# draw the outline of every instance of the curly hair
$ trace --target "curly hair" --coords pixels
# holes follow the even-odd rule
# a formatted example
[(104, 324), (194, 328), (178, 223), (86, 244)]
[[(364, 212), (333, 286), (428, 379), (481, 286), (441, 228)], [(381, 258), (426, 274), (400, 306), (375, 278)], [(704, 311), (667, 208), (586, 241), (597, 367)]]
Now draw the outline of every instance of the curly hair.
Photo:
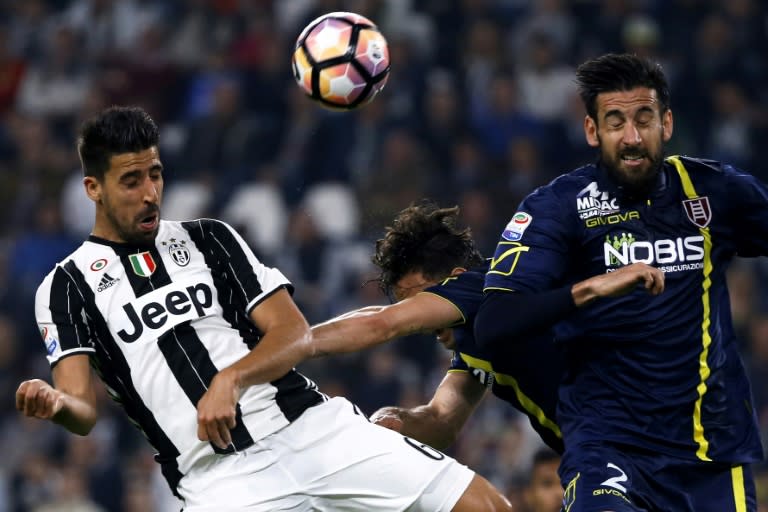
[(374, 254), (372, 258), (373, 263), (380, 268), (379, 285), (388, 295), (392, 287), (404, 276), (412, 272), (421, 272), (426, 278), (436, 280), (449, 276), (452, 270), (457, 267), (469, 268), (481, 264), (483, 259), (472, 238), (470, 229), (457, 227), (459, 207), (440, 208), (432, 202), (425, 200), (411, 205), (400, 212), (395, 218), (392, 225), (386, 228), (384, 238), (377, 240)]

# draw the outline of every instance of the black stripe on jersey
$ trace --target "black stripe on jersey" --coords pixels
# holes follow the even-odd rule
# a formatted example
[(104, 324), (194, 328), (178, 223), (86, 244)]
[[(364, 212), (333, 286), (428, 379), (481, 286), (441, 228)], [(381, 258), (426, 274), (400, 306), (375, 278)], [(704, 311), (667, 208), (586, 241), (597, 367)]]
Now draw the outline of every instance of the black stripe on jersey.
[[(158, 346), (165, 358), (171, 371), (189, 399), (196, 406), (207, 389), (218, 370), (210, 358), (207, 350), (189, 321), (185, 321), (159, 337)], [(241, 409), (238, 403), (236, 410), (236, 426), (230, 431), (234, 448), (228, 447), (225, 451), (210, 443), (215, 452), (221, 454), (244, 449), (253, 444), (253, 440), (243, 423)]]
[(296, 419), (308, 408), (318, 404), (327, 400), (327, 396), (318, 391), (317, 385), (309, 379), (295, 370), (292, 370), (280, 378), (270, 383), (277, 388), (275, 400), (279, 408), (289, 421), (292, 422)]
[(49, 307), (53, 322), (57, 327), (60, 345), (62, 350), (69, 350), (81, 347), (93, 347), (92, 343), (88, 334), (88, 328), (82, 317), (83, 299), (76, 289), (73, 280), (69, 278), (65, 270), (61, 267), (56, 267), (52, 280), (49, 299)]
[(136, 274), (130, 260), (130, 254), (122, 251), (117, 251), (119, 255), (127, 277), (136, 297), (140, 297), (154, 290), (171, 283), (171, 279), (161, 257), (157, 248), (153, 246), (149, 251), (156, 265), (154, 272), (148, 277), (143, 277)]
[(261, 333), (247, 316), (246, 307), (250, 301), (261, 293), (262, 289), (243, 250), (226, 226), (214, 220), (201, 220), (192, 222), (185, 222), (181, 224), (188, 232), (191, 239), (202, 253), (205, 263), (212, 271), (213, 280), (222, 309), (224, 318), (240, 335), (249, 348), (253, 348), (261, 337)]
[(120, 403), (131, 421), (141, 428), (148, 440), (158, 452), (154, 459), (161, 464), (162, 472), (174, 493), (178, 496), (176, 488), (183, 475), (178, 468), (177, 458), (180, 452), (159, 425), (154, 416), (141, 399), (130, 378), (131, 370), (120, 349), (116, 344), (110, 333), (105, 320), (96, 306), (94, 293), (87, 284), (83, 275), (72, 260), (64, 265), (63, 269), (71, 279), (80, 295), (88, 321), (93, 327), (89, 334), (97, 354), (91, 358), (92, 366), (107, 386), (113, 399)]
[[(223, 223), (210, 219), (203, 219), (197, 221), (183, 222), (182, 226), (188, 231), (191, 239), (203, 255), (205, 261), (211, 271), (225, 320), (234, 328), (238, 330), (244, 341), (252, 349), (262, 334), (249, 319), (245, 310), (249, 303), (263, 291), (246, 253), (232, 233)], [(297, 372), (293, 370), (277, 380), (270, 383), (277, 388), (275, 400), (281, 411), (289, 421), (295, 421), (307, 408), (322, 402), (328, 398), (317, 390), (316, 384)]]

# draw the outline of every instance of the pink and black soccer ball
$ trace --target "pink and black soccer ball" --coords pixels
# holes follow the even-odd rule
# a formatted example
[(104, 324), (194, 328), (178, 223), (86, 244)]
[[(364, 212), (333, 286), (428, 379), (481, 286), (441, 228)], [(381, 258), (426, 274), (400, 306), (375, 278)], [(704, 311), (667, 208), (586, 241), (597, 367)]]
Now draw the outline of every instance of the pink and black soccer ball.
[(334, 12), (322, 16), (309, 23), (297, 39), (292, 59), (292, 66), (295, 80), (305, 93), (325, 107), (340, 110), (350, 110), (368, 103), (385, 87), (390, 69), (390, 57), (386, 40), (373, 22), (358, 14), (347, 12)]

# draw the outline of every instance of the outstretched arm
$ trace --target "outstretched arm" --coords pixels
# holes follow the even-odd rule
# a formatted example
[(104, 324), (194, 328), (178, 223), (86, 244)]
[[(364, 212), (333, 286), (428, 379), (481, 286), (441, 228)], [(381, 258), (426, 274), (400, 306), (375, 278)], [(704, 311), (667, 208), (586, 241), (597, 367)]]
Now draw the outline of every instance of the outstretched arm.
[(439, 296), (429, 293), (420, 293), (392, 305), (368, 307), (341, 315), (335, 318), (312, 327), (314, 357), (318, 357), (330, 354), (352, 352), (372, 347), (395, 338), (421, 332), (429, 332), (452, 326), (462, 319), (462, 314), (454, 305)]
[[(565, 318), (577, 308), (584, 307), (599, 298), (623, 296), (641, 286), (651, 295), (658, 295), (664, 291), (664, 274), (658, 269), (644, 263), (635, 263), (618, 269), (614, 272), (594, 276), (568, 287), (536, 293), (528, 293), (505, 291), (491, 291), (487, 293), (475, 321), (475, 337), (479, 346), (487, 348), (499, 343), (505, 343), (513, 334), (519, 337), (549, 326)], [(512, 323), (497, 321), (508, 317)]]
[(371, 421), (442, 450), (453, 444), (467, 420), (483, 398), (486, 388), (468, 373), (461, 371), (454, 371), (446, 374), (429, 403), (409, 409), (397, 407), (384, 407), (375, 412), (371, 417)]
[(40, 379), (27, 380), (21, 383), (16, 393), (16, 407), (24, 416), (50, 420), (63, 426), (71, 432), (81, 435), (87, 435), (97, 421), (96, 397), (93, 385), (88, 355), (73, 355), (60, 360), (52, 369), (54, 387)]

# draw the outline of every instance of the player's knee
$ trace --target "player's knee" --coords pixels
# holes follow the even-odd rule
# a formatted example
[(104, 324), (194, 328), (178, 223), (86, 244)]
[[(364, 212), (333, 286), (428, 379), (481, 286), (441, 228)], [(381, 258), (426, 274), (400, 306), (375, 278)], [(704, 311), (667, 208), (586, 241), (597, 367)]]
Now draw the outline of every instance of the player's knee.
[(454, 512), (476, 512), (480, 511), (489, 512), (509, 512), (513, 511), (511, 504), (503, 494), (496, 489), (493, 485), (480, 475), (475, 475), (467, 489), (451, 511)]

